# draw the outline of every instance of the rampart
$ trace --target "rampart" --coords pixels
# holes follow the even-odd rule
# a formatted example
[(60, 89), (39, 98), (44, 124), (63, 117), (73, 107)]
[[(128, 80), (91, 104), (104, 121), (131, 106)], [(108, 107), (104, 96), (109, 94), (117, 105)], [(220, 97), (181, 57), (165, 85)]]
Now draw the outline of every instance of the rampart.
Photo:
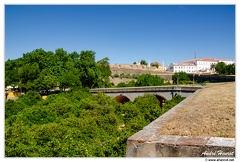
[(144, 74), (149, 73), (149, 74), (161, 76), (163, 78), (170, 81), (172, 80), (172, 77), (173, 73), (171, 72), (165, 72), (162, 70), (155, 67), (150, 67), (143, 65), (139, 65), (123, 64), (113, 64), (111, 65), (110, 66), (110, 70), (111, 68), (112, 75), (117, 74)]
[(161, 131), (161, 128), (170, 116), (172, 115), (185, 104), (191, 100), (199, 91), (198, 89), (197, 91), (157, 119), (132, 136), (127, 140), (127, 147), (126, 156), (129, 157), (235, 157), (235, 138), (210, 137), (196, 136), (186, 136), (164, 135), (159, 135), (158, 131)]
[[(158, 69), (155, 67), (150, 67), (143, 65), (139, 65), (121, 64), (112, 64), (114, 65), (110, 65), (110, 70), (111, 68), (112, 75), (117, 74), (144, 74), (148, 73), (153, 75), (157, 75), (171, 82), (172, 82), (172, 75), (175, 73), (171, 72), (168, 72), (160, 70), (162, 69)], [(230, 75), (204, 74), (188, 74), (189, 78), (192, 80), (199, 82), (203, 82), (207, 81), (212, 82), (226, 82), (235, 81), (235, 75)], [(121, 82), (125, 82), (126, 83), (133, 79), (122, 78), (122, 79), (111, 78), (111, 81), (117, 84)]]

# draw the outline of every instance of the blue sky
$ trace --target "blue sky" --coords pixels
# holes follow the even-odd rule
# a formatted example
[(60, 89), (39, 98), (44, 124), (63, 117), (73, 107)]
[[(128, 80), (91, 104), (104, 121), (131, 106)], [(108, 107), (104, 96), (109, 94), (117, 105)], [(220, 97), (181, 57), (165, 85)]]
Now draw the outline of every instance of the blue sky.
[(5, 61), (8, 59), (18, 59), (24, 53), (30, 52), (36, 49), (42, 48), (47, 51), (54, 51), (58, 48), (62, 48), (70, 53), (74, 51), (91, 50), (96, 51), (96, 61), (106, 57), (110, 58), (110, 64), (121, 63), (131, 64), (136, 61), (144, 60), (152, 62), (157, 61), (162, 64), (163, 60), (165, 65), (171, 63), (176, 63), (185, 60), (194, 58), (195, 51), (198, 58), (208, 57), (217, 58), (235, 59), (235, 5), (44, 5), (5, 5)]

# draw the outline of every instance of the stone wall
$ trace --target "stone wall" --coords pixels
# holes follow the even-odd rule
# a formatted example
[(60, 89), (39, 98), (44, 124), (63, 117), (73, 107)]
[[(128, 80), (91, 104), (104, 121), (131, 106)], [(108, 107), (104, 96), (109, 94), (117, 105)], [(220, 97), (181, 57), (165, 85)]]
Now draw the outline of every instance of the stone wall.
[(116, 78), (108, 77), (110, 78), (110, 82), (114, 83), (114, 85), (116, 85), (122, 82), (127, 84), (129, 82), (132, 80), (136, 81), (136, 79), (124, 78)]
[(147, 73), (156, 74), (156, 75), (164, 71), (162, 71), (162, 70), (155, 67), (149, 67), (145, 65), (139, 65), (123, 64), (112, 64), (114, 65), (110, 65), (110, 68), (113, 75), (116, 74), (143, 74)]
[(163, 125), (171, 115), (172, 115), (185, 104), (191, 100), (199, 91), (198, 89), (197, 91), (188, 97), (180, 103), (161, 116), (138, 132), (132, 136), (127, 140), (127, 147), (126, 156), (129, 157), (235, 157), (235, 138), (210, 137), (203, 137), (187, 136), (165, 135), (160, 135), (158, 133)]
[[(175, 73), (171, 72), (168, 72), (160, 70), (162, 69), (158, 69), (155, 67), (149, 67), (144, 65), (140, 65), (122, 64), (111, 64), (110, 67), (112, 74), (112, 75), (117, 74), (144, 74), (149, 73), (153, 75), (157, 75), (167, 80), (168, 81), (172, 82), (172, 75)], [(211, 82), (224, 82), (235, 81), (235, 75), (220, 75), (202, 74), (195, 74), (194, 76), (194, 80), (200, 82), (210, 81)], [(119, 79), (113, 78), (111, 78), (112, 82), (116, 83), (116, 84), (120, 83), (121, 81), (119, 82)], [(128, 83), (128, 82), (132, 80), (133, 79), (123, 79), (122, 82)], [(192, 81), (193, 79), (193, 74), (188, 74), (188, 75)]]
[[(228, 82), (235, 81), (235, 75), (221, 75), (213, 74), (215, 75), (207, 74), (197, 74), (195, 75), (194, 76), (194, 80), (199, 82), (203, 82), (208, 81), (213, 83), (216, 82)], [(193, 79), (193, 74), (188, 74), (189, 77), (192, 81)]]
[[(149, 73), (153, 75), (157, 75), (171, 82), (172, 81), (172, 77), (173, 73), (171, 72), (166, 72), (162, 70), (155, 67), (149, 67), (144, 65), (140, 65), (122, 64), (111, 64), (110, 67), (112, 75), (117, 74), (144, 74)], [(113, 78), (111, 78), (112, 82), (113, 82), (117, 84), (119, 83), (119, 79)], [(134, 79), (129, 79), (127, 80), (123, 80), (123, 82), (127, 83)]]

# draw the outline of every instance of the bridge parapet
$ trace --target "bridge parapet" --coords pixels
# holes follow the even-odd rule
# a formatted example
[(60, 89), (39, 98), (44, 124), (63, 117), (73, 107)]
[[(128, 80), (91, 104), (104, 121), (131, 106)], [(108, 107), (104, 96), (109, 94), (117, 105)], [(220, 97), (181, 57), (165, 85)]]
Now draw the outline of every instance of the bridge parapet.
[(202, 86), (146, 86), (142, 87), (131, 87), (113, 88), (102, 88), (90, 89), (90, 92), (93, 93), (103, 92), (104, 93), (116, 93), (133, 92), (153, 92), (170, 91), (195, 91), (202, 88)]
[(113, 97), (119, 102), (123, 103), (129, 101), (133, 101), (136, 97), (141, 96), (142, 96), (145, 94), (150, 94), (156, 96), (160, 102), (161, 103), (162, 103), (166, 100), (170, 100), (175, 96), (179, 94), (180, 95), (183, 97), (186, 97), (193, 93), (197, 90), (202, 88), (202, 86), (192, 86), (186, 85), (188, 86), (153, 86), (137, 87), (133, 87), (113, 88), (102, 88), (90, 89), (90, 92), (94, 94), (99, 93), (104, 93), (109, 96)]

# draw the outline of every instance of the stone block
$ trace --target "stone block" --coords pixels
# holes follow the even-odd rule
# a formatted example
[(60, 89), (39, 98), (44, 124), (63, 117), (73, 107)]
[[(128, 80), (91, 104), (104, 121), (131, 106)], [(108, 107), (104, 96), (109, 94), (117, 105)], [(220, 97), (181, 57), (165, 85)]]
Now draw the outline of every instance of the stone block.
[(169, 144), (157, 143), (156, 144), (156, 155), (159, 157), (178, 157), (178, 148), (179, 150), (178, 146)]
[(218, 146), (231, 147), (235, 147), (235, 139), (233, 138), (229, 138), (215, 137), (211, 137), (207, 143), (206, 146)]
[(128, 139), (127, 144), (127, 146), (126, 151), (127, 149), (126, 153), (126, 157), (137, 157), (137, 151), (138, 145), (137, 147), (138, 143), (137, 145), (136, 141), (129, 141)]
[(160, 138), (155, 142), (159, 144), (170, 145), (176, 145), (177, 141), (181, 138), (183, 137), (179, 136), (169, 135), (165, 135), (163, 136), (159, 136)]
[(156, 144), (151, 142), (148, 142), (138, 145), (137, 152), (137, 157), (155, 157), (160, 156), (156, 154), (156, 146), (155, 146)]
[(178, 146), (178, 157), (200, 157), (202, 152), (203, 152), (203, 147), (199, 146)]
[[(127, 145), (127, 149), (126, 156), (129, 157), (235, 157), (235, 138), (208, 137), (181, 136), (169, 135), (161, 135), (157, 134), (161, 131), (161, 126), (166, 120), (170, 116), (175, 113), (177, 109), (181, 108), (181, 106), (185, 104), (191, 98), (187, 98), (157, 119), (147, 126), (143, 128), (143, 129), (132, 136), (128, 138)], [(192, 96), (200, 91), (196, 91)]]
[(199, 137), (187, 136), (183, 136), (177, 141), (176, 145), (191, 146), (205, 146), (208, 141), (210, 137)]

